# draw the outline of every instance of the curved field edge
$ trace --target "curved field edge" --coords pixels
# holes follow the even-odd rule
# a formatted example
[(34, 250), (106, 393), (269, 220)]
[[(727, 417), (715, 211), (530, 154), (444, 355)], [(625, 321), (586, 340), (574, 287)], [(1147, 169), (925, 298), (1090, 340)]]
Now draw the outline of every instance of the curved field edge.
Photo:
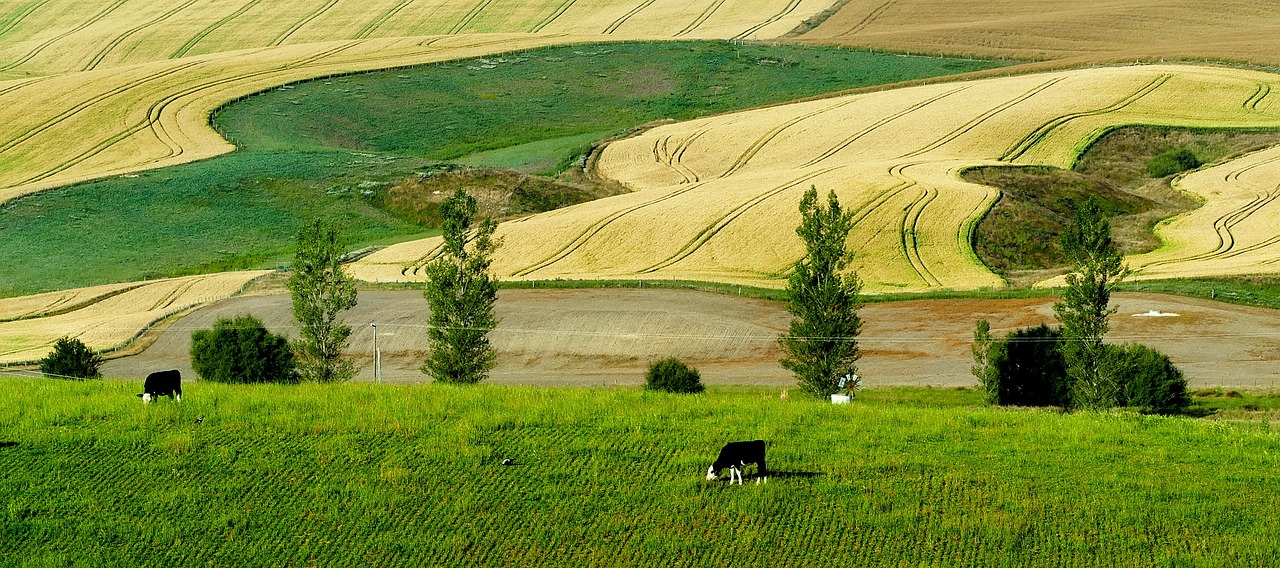
[[(778, 287), (788, 264), (803, 253), (788, 229), (798, 221), (794, 203), (808, 186), (834, 189), (859, 216), (853, 235), (856, 268), (872, 292), (996, 286), (1002, 282), (978, 262), (970, 244), (973, 222), (988, 209), (996, 190), (960, 181), (958, 172), (969, 167), (1011, 164), (1069, 166), (1091, 142), (1113, 125), (1138, 124), (1203, 127), (1274, 127), (1280, 123), (1280, 105), (1258, 103), (1259, 86), (1280, 82), (1279, 76), (1251, 71), (1189, 66), (1143, 66), (1094, 69), (973, 81), (853, 95), (735, 113), (654, 128), (638, 136), (609, 144), (598, 163), (600, 172), (638, 191), (504, 225), (498, 231), (510, 237), (493, 266), (500, 276), (519, 279), (584, 278), (690, 279)], [(1133, 257), (1140, 279), (1258, 273), (1257, 263), (1279, 256), (1263, 225), (1280, 209), (1271, 206), (1274, 184), (1266, 185), (1280, 165), (1273, 148), (1197, 172), (1175, 182), (1182, 189), (1196, 175), (1205, 187), (1193, 191), (1229, 209), (1206, 221), (1203, 207), (1193, 212), (1176, 240), (1161, 226), (1163, 238), (1195, 244), (1206, 235), (1219, 235), (1224, 246), (1160, 264)], [(393, 246), (356, 263), (352, 272), (368, 280), (418, 279), (415, 268), (430, 255), (434, 240)], [(1215, 183), (1215, 171), (1234, 171)], [(777, 239), (761, 242), (759, 235), (774, 235)]]
[[(1275, 560), (1280, 469), (1271, 427), (1181, 418), (979, 408), (974, 391), (868, 390), (848, 407), (779, 398), (776, 390), (714, 390), (699, 396), (660, 395), (636, 390), (357, 385), (237, 386), (189, 383), (182, 403), (138, 403), (136, 381), (61, 382), (0, 378), (1, 492), (11, 497), (0, 525), (10, 538), (0, 558), (66, 564), (91, 559), (105, 565), (430, 563), (613, 564), (723, 563), (729, 559), (752, 564), (848, 564), (852, 550), (863, 565), (930, 563), (942, 557), (955, 566), (1134, 564), (1269, 564)], [(701, 479), (719, 446), (734, 439), (766, 439), (769, 482), (736, 486)]]

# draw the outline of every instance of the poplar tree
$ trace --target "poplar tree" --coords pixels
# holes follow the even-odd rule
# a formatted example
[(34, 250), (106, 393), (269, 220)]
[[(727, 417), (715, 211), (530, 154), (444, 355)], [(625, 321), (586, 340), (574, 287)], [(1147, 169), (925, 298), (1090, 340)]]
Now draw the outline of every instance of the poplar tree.
[(322, 382), (336, 382), (350, 380), (355, 374), (353, 362), (342, 357), (341, 352), (347, 346), (352, 329), (338, 320), (340, 313), (356, 305), (357, 295), (354, 280), (342, 271), (340, 264), (343, 252), (336, 227), (318, 219), (303, 227), (297, 237), (297, 247), (288, 286), (292, 294), (294, 315), (299, 325), (301, 336), (294, 348), (298, 358), (297, 369), (303, 380)]
[(1096, 203), (1091, 199), (1077, 209), (1075, 223), (1061, 235), (1062, 248), (1072, 265), (1072, 272), (1066, 276), (1066, 287), (1062, 299), (1052, 307), (1062, 327), (1062, 352), (1070, 385), (1072, 406), (1084, 408), (1109, 408), (1118, 404), (1121, 396), (1121, 381), (1116, 372), (1106, 366), (1108, 351), (1103, 341), (1109, 329), (1108, 318), (1118, 310), (1109, 306), (1110, 293), (1129, 272), (1122, 254), (1112, 239), (1109, 223)]
[(861, 283), (856, 274), (844, 274), (852, 256), (845, 244), (853, 225), (852, 212), (843, 211), (834, 191), (829, 192), (825, 209), (819, 202), (816, 188), (812, 187), (804, 195), (800, 204), (801, 222), (796, 231), (805, 244), (806, 254), (794, 263), (788, 279), (787, 306), (793, 316), (788, 333), (779, 339), (784, 355), (781, 365), (795, 374), (802, 390), (818, 398), (826, 398), (838, 391), (840, 376), (856, 374), (855, 362), (861, 357), (856, 339), (862, 326), (859, 316)]
[(488, 339), (488, 333), (499, 323), (494, 311), (497, 293), (497, 282), (488, 273), (493, 254), (501, 242), (493, 237), (497, 224), (493, 219), (476, 220), (478, 209), (477, 201), (461, 189), (457, 189), (439, 208), (443, 226), (443, 242), (441, 254), (426, 266), (427, 282), (424, 294), (430, 306), (428, 337), (429, 354), (421, 370), (440, 382), (471, 384), (487, 378), (496, 358), (496, 353)]

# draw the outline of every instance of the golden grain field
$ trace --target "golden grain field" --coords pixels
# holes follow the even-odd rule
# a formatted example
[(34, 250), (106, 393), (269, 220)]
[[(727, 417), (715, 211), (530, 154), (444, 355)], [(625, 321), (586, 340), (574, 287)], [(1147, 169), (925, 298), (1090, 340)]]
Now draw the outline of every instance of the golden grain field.
[[(969, 166), (999, 164), (1043, 164), (1067, 167), (1092, 140), (1114, 126), (1136, 123), (1179, 126), (1280, 127), (1279, 76), (1255, 71), (1191, 66), (1131, 66), (1050, 73), (934, 85), (832, 98), (730, 114), (659, 127), (607, 147), (599, 162), (599, 172), (631, 187), (635, 192), (540, 215), (499, 227), (505, 243), (493, 267), (500, 277), (511, 279), (598, 278), (707, 280), (780, 287), (786, 266), (804, 252), (793, 230), (798, 222), (797, 204), (804, 189), (835, 190), (857, 219), (851, 241), (857, 254), (856, 268), (870, 291), (913, 291), (942, 288), (967, 289), (1003, 284), (980, 263), (970, 247), (972, 229), (999, 193), (994, 189), (960, 181), (958, 173)], [(1186, 176), (1178, 185), (1201, 196), (1208, 205), (1160, 228), (1166, 247), (1130, 261), (1141, 277), (1280, 269), (1280, 239), (1270, 227), (1280, 226), (1279, 150), (1270, 150)], [(416, 279), (439, 239), (392, 246), (357, 263), (352, 273), (369, 280)]]
[(8, 364), (33, 361), (43, 357), (58, 338), (65, 336), (77, 338), (96, 351), (121, 347), (158, 320), (198, 305), (227, 298), (243, 289), (246, 284), (270, 271), (245, 271), (165, 279), (131, 284), (119, 284), (0, 300), (0, 363)]

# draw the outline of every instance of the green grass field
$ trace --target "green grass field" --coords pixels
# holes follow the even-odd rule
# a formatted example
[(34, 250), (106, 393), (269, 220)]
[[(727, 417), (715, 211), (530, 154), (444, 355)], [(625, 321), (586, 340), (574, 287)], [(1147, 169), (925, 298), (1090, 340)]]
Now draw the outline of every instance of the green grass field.
[(243, 149), (233, 154), (191, 164), (64, 188), (13, 201), (0, 208), (0, 265), (22, 269), (0, 271), (0, 297), (158, 276), (241, 268), (273, 267), (288, 260), (297, 227), (320, 214), (338, 219), (352, 247), (424, 234), (422, 226), (378, 208), (380, 192), (438, 159), (538, 171), (559, 169), (594, 141), (660, 118), (680, 119), (794, 99), (836, 90), (988, 68), (997, 62), (871, 54), (841, 49), (776, 46), (734, 46), (722, 41), (557, 47), (491, 58), (492, 64), (471, 60), (317, 80), (273, 90), (225, 108), (215, 126)]
[[(1263, 566), (1280, 564), (1280, 462), (1274, 398), (1231, 420), (983, 408), (974, 391), (903, 389), (867, 391), (848, 407), (778, 397), (777, 390), (734, 388), (697, 396), (663, 395), (628, 389), (551, 389), (350, 384), (242, 387), (189, 383), (184, 402), (139, 403), (137, 382), (69, 382), (0, 377), (0, 564), (22, 566), (320, 565), (621, 565), (1064, 566)], [(700, 479), (719, 446), (728, 440), (766, 438), (771, 475), (766, 485), (729, 486)]]

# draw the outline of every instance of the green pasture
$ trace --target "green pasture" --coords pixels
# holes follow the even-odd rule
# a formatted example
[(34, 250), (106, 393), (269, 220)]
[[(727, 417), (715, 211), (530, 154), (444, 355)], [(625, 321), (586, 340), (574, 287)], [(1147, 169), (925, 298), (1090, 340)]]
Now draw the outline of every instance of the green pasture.
[(0, 206), (0, 267), (0, 297), (160, 276), (275, 266), (288, 261), (297, 227), (320, 215), (337, 219), (351, 248), (420, 236), (429, 229), (379, 208), (381, 191), (440, 160), (548, 173), (568, 166), (595, 141), (658, 119), (681, 119), (795, 99), (831, 91), (988, 68), (998, 62), (875, 54), (841, 49), (786, 46), (737, 46), (724, 42), (676, 42), (556, 47), (477, 59), (323, 79), (275, 89), (227, 107), (216, 117), (215, 127), (241, 148), (235, 153), (205, 161), (68, 187), (23, 198)]
[[(139, 403), (137, 382), (0, 379), (0, 564), (22, 566), (346, 565), (415, 566), (435, 565), (820, 566), (1267, 566), (1280, 564), (1280, 435), (1266, 419), (1167, 418), (1125, 413), (1096, 414), (980, 407), (973, 391), (914, 389), (868, 390), (848, 406), (834, 406), (755, 388), (714, 389), (705, 395), (667, 395), (631, 389), (555, 389), (348, 384), (250, 387), (189, 383), (182, 402)], [(703, 481), (702, 474), (724, 441), (759, 438), (768, 440), (769, 483), (738, 486)]]

